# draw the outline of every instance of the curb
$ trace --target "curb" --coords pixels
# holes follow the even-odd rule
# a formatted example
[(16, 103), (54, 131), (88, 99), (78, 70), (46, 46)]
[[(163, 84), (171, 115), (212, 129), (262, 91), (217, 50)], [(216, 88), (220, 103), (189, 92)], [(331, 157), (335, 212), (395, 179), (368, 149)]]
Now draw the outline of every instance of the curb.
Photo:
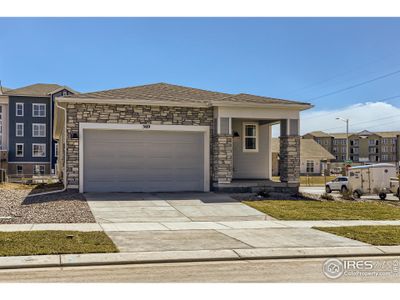
[(309, 248), (265, 248), (206, 250), (182, 251), (146, 252), (118, 253), (71, 254), (53, 255), (23, 256), (0, 257), (0, 269), (40, 268), (51, 267), (95, 266), (108, 265), (160, 263), (194, 262), (217, 261), (261, 260), (274, 259), (290, 259), (313, 258), (374, 256), (400, 256), (400, 246), (358, 246), (356, 247), (331, 247)]

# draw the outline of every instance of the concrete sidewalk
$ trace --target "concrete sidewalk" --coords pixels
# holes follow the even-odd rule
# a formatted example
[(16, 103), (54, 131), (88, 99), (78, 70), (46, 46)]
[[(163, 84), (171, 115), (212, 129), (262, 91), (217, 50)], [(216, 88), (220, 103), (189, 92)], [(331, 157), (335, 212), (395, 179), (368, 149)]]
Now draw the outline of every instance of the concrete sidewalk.
[(56, 255), (19, 256), (7, 257), (0, 257), (0, 269), (60, 267), (129, 264), (158, 263), (187, 262), (243, 260), (270, 259), (305, 258), (337, 257), (374, 256), (393, 256), (400, 255), (400, 246), (383, 246), (379, 247), (375, 246), (363, 246), (361, 247), (328, 247), (306, 248), (269, 248), (247, 249), (225, 249), (213, 250), (179, 251), (145, 252), (122, 253), (78, 254)]
[(0, 224), (0, 232), (13, 231), (59, 230), (90, 231), (122, 232), (129, 231), (166, 231), (189, 230), (218, 230), (241, 229), (274, 228), (300, 228), (323, 227), (354, 226), (371, 225), (396, 225), (400, 226), (400, 220), (337, 220), (303, 221), (289, 221), (279, 220), (269, 221), (261, 220), (259, 221), (233, 221), (211, 222), (161, 222), (147, 223), (143, 222), (131, 223), (66, 223), (62, 224), (58, 223), (50, 224)]

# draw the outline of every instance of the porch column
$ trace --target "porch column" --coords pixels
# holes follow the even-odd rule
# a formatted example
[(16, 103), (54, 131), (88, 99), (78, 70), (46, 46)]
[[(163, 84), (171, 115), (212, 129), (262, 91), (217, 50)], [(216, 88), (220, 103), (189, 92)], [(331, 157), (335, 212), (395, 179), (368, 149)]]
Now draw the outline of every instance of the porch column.
[(299, 119), (287, 119), (285, 120), (281, 120), (280, 152), (279, 171), (280, 169), (280, 181), (290, 183), (299, 183), (300, 177), (300, 147), (299, 124)]
[(213, 181), (220, 183), (229, 183), (232, 181), (233, 171), (233, 139), (231, 127), (231, 118), (217, 118), (217, 131), (213, 139)]

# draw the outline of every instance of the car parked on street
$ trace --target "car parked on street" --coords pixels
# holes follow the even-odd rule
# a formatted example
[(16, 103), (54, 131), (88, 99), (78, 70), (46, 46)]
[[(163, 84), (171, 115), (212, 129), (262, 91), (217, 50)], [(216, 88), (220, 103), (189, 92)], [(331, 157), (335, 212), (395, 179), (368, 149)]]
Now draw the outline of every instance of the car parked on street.
[(340, 176), (331, 181), (326, 183), (325, 189), (326, 193), (330, 193), (333, 191), (339, 191), (342, 193), (344, 193), (348, 191), (348, 177), (346, 176)]

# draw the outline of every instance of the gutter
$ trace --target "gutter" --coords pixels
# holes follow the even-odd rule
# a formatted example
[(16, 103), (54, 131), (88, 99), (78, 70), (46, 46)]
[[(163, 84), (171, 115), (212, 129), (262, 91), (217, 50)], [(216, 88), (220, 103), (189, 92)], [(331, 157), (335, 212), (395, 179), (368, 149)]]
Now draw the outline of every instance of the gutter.
[(63, 107), (58, 104), (58, 102), (55, 102), (55, 106), (58, 108), (62, 109), (64, 112), (64, 126), (65, 130), (64, 139), (64, 159), (63, 178), (63, 185), (64, 185), (63, 189), (59, 190), (46, 192), (33, 194), (27, 196), (27, 198), (29, 197), (33, 197), (37, 196), (54, 194), (63, 192), (67, 190), (67, 176), (66, 172), (67, 156), (67, 149), (66, 145), (67, 139), (66, 140), (67, 134), (66, 135), (67, 125), (67, 113), (66, 108)]
[(169, 106), (192, 107), (201, 107), (205, 108), (214, 107), (233, 107), (264, 108), (269, 108), (292, 109), (301, 111), (309, 109), (314, 107), (314, 105), (306, 103), (261, 103), (239, 102), (230, 102), (222, 100), (215, 101), (199, 102), (190, 102), (168, 101), (155, 101), (151, 100), (131, 99), (120, 99), (98, 98), (92, 98), (56, 97), (56, 100), (63, 103), (79, 103), (114, 104), (137, 105), (160, 106)]

